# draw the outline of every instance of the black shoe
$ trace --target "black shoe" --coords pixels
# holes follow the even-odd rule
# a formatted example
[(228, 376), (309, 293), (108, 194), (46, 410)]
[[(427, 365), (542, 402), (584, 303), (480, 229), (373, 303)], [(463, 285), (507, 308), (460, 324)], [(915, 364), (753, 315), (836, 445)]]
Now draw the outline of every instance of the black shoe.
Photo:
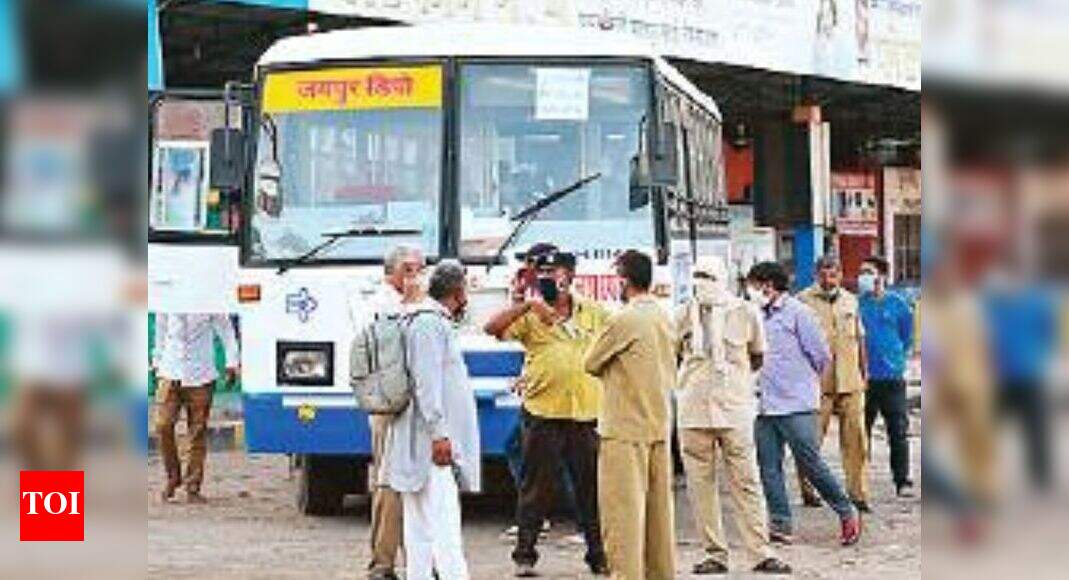
[(857, 510), (862, 513), (868, 514), (872, 514), (872, 509), (868, 502), (864, 501), (855, 500), (853, 503)]
[(907, 481), (896, 485), (896, 496), (899, 498), (910, 498), (914, 497), (913, 485), (913, 481)]
[(610, 572), (608, 567), (607, 562), (602, 561), (588, 564), (590, 570), (593, 575), (598, 576), (609, 576)]
[(753, 572), (761, 574), (780, 574), (784, 575), (792, 573), (792, 569), (788, 564), (777, 558), (773, 557), (769, 557), (762, 561), (753, 568)]
[(728, 567), (723, 563), (711, 557), (710, 557), (692, 567), (692, 574), (699, 575), (726, 574), (728, 573)]

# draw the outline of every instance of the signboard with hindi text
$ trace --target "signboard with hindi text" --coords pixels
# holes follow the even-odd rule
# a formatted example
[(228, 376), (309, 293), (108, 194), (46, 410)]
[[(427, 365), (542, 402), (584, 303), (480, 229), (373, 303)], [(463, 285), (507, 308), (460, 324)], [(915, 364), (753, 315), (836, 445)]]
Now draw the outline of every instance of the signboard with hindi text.
[(306, 0), (311, 11), (329, 14), (387, 19), (412, 24), (448, 22), (472, 22), (526, 26), (537, 25), (630, 34), (650, 42), (659, 53), (669, 57), (766, 69), (778, 72), (818, 76), (856, 83), (893, 86), (919, 92), (921, 88), (921, 21), (924, 0), (386, 0)]
[(414, 108), (440, 108), (442, 104), (442, 71), (440, 65), (409, 67), (353, 67), (270, 73), (265, 80), (263, 110), (268, 113), (289, 113), (293, 112)]

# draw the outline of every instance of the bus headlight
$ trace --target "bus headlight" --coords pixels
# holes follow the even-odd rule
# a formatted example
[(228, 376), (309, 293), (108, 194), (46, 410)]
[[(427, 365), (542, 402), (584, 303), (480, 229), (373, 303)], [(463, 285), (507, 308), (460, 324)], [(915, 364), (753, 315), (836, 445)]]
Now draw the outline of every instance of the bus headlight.
[(334, 344), (330, 342), (277, 342), (276, 381), (278, 385), (327, 386), (334, 385)]

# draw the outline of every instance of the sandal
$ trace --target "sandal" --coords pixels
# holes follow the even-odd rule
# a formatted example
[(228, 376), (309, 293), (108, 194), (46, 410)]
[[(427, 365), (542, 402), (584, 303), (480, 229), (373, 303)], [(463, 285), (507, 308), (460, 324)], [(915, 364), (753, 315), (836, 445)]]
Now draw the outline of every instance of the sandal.
[(692, 573), (696, 575), (727, 574), (729, 568), (721, 562), (711, 557), (695, 565), (692, 569)]
[(753, 572), (765, 574), (792, 574), (792, 569), (788, 564), (777, 558), (773, 557), (769, 557), (762, 561), (753, 568)]

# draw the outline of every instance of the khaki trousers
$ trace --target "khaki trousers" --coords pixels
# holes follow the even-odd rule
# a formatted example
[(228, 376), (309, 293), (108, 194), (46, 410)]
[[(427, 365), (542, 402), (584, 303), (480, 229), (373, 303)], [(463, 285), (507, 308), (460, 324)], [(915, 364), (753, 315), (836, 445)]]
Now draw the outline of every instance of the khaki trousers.
[[(868, 463), (868, 440), (865, 427), (865, 392), (859, 391), (847, 393), (823, 393), (819, 415), (820, 439), (817, 443), (819, 447), (825, 437), (833, 415), (839, 418), (839, 441), (847, 494), (853, 502), (869, 502)], [(799, 486), (803, 499), (810, 502), (819, 501), (819, 495), (811, 483), (801, 476), (802, 469), (795, 469), (799, 476)]]
[(399, 493), (379, 483), (378, 468), (386, 451), (389, 434), (389, 427), (394, 417), (386, 415), (371, 415), (370, 420), (372, 443), (372, 462), (369, 466), (369, 483), (372, 487), (371, 520), (370, 532), (372, 559), (369, 567), (372, 572), (386, 572), (394, 570), (403, 534), (403, 507), (401, 497)]
[(699, 528), (706, 553), (721, 564), (728, 565), (728, 546), (723, 529), (719, 490), (719, 460), (723, 458), (723, 469), (728, 478), (728, 487), (733, 503), (736, 524), (748, 553), (754, 564), (774, 556), (768, 541), (768, 527), (763, 495), (756, 471), (755, 447), (747, 432), (739, 429), (682, 429), (679, 436), (687, 480), (688, 494), (696, 522)]
[[(168, 487), (172, 489), (183, 483), (188, 493), (199, 493), (203, 479), (207, 450), (207, 427), (212, 402), (213, 384), (196, 387), (187, 387), (166, 379), (160, 379), (156, 390), (157, 416), (156, 426), (161, 457), (163, 461), (168, 481)], [(183, 479), (175, 434), (175, 428), (181, 408), (186, 409), (188, 449), (188, 456), (185, 476)]]
[(670, 455), (667, 442), (634, 442), (611, 439), (601, 439), (598, 460), (599, 502), (602, 533), (612, 578), (623, 580), (670, 580), (675, 578), (675, 548), (673, 499), (672, 495)]

